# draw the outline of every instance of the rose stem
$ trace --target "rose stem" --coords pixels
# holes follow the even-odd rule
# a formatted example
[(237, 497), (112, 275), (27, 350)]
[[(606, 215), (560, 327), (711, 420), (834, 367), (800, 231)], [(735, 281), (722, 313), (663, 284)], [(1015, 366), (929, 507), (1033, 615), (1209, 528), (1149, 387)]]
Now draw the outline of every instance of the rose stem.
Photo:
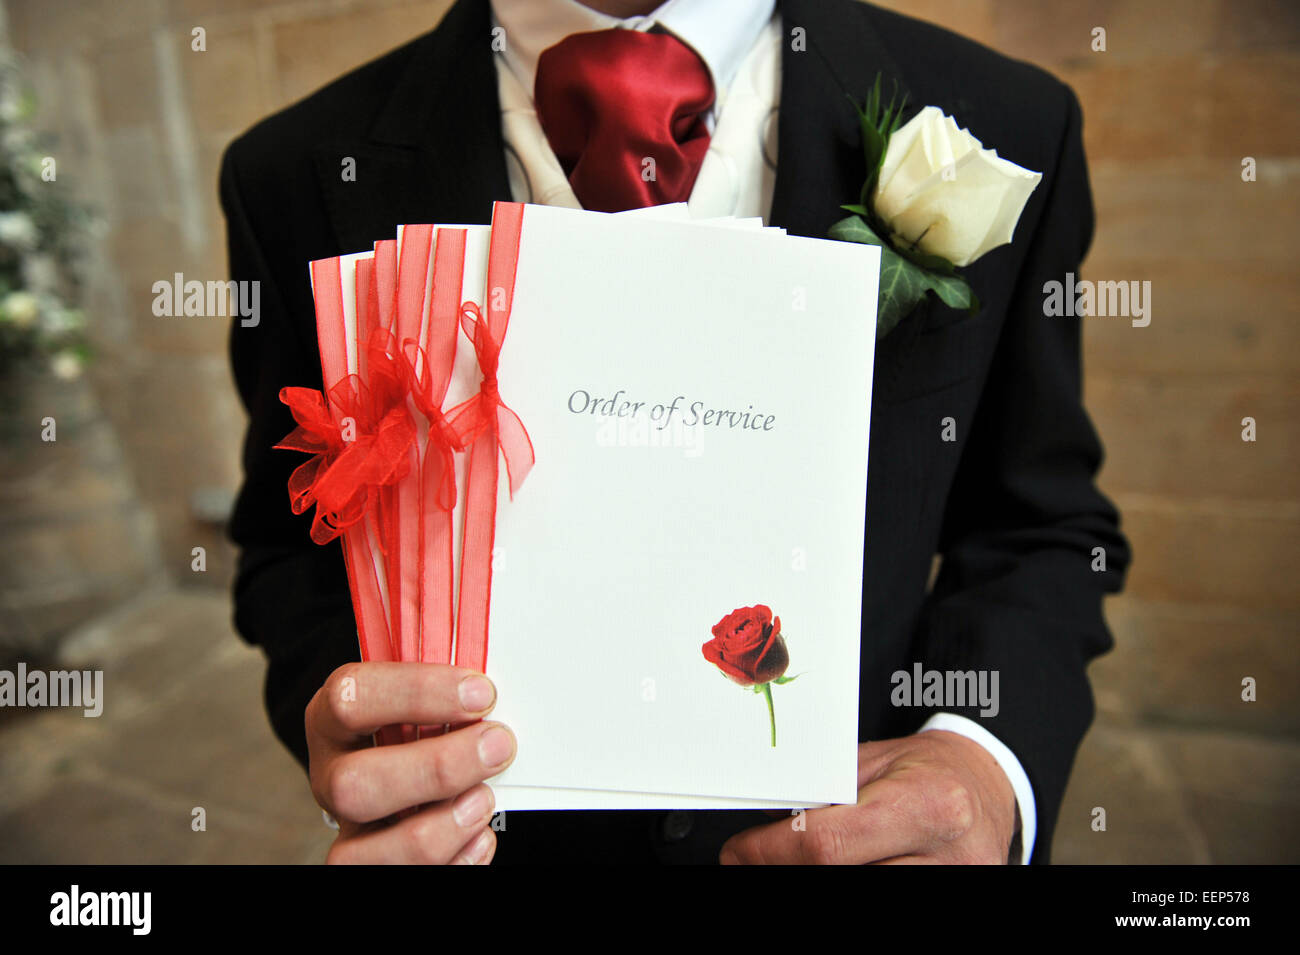
[(770, 682), (762, 684), (762, 691), (767, 703), (771, 730), (771, 746), (776, 747), (776, 732), (773, 701), (770, 686)]

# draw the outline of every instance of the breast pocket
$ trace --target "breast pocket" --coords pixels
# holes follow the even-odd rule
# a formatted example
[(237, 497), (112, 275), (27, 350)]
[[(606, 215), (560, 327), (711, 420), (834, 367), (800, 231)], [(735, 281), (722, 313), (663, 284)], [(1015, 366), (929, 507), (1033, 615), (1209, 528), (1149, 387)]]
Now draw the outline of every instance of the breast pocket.
[(897, 327), (878, 344), (875, 383), (877, 400), (889, 405), (946, 390), (982, 374), (990, 352), (988, 345), (993, 332), (993, 316), (985, 308), (974, 316), (949, 308), (929, 295), (925, 302), (901, 321)]

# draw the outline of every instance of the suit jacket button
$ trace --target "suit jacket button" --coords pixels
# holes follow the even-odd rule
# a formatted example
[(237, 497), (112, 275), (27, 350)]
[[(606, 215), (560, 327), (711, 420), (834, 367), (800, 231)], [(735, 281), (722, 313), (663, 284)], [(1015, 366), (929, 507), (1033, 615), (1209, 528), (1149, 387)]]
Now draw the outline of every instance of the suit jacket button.
[(679, 842), (686, 838), (691, 831), (693, 824), (692, 813), (685, 811), (674, 810), (667, 813), (661, 822), (661, 833), (666, 842)]

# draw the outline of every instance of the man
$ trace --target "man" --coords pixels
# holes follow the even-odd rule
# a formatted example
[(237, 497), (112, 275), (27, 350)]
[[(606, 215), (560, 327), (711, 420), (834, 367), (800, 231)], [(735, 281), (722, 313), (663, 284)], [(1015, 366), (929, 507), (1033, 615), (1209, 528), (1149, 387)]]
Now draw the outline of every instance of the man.
[[(231, 331), (234, 374), (251, 418), (244, 455), (246, 477), (230, 531), (242, 550), (236, 587), (236, 626), (268, 655), (267, 704), (276, 733), (309, 769), (314, 794), (341, 825), (329, 861), (793, 862), (1045, 862), (1074, 752), (1093, 715), (1085, 662), (1110, 646), (1100, 598), (1119, 589), (1129, 558), (1114, 509), (1092, 486), (1101, 451), (1080, 401), (1079, 320), (1044, 317), (1042, 285), (1077, 269), (1092, 236), (1092, 214), (1076, 98), (1054, 78), (929, 25), (848, 0), (677, 0), (661, 5), (633, 0), (459, 0), (436, 29), (255, 126), (228, 149), (221, 173), (233, 278), (262, 282), (263, 321)], [(291, 516), (285, 486), (297, 457), (270, 448), (294, 426), (277, 396), (283, 385), (321, 386), (306, 262), (367, 247), (402, 222), (487, 222), (493, 200), (513, 199), (615, 209), (688, 199), (695, 215), (760, 215), (795, 234), (821, 237), (858, 194), (864, 174), (852, 97), (861, 99), (878, 75), (909, 93), (909, 110), (935, 104), (1019, 166), (1044, 172), (1010, 243), (965, 270), (983, 306), (973, 318), (928, 300), (879, 343), (875, 373), (863, 599), (858, 804), (808, 811), (802, 829), (759, 812), (511, 813), (505, 833), (493, 833), (488, 778), (510, 762), (516, 744), (508, 729), (486, 719), (496, 697), (489, 681), (450, 667), (360, 663), (340, 548), (311, 545), (305, 519)], [(997, 674), (997, 708), (900, 698), (892, 674), (928, 671)], [(374, 749), (369, 734), (388, 723), (466, 724), (448, 736)], [(648, 139), (666, 174), (649, 181), (639, 174)]]

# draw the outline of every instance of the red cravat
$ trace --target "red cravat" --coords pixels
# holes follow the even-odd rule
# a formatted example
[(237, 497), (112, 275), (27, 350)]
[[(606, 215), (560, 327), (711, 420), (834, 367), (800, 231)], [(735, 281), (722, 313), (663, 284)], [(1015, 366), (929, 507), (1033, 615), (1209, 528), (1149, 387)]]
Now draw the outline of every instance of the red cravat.
[(687, 200), (708, 147), (709, 134), (703, 117), (714, 101), (712, 80), (705, 64), (694, 51), (671, 34), (612, 29), (571, 35), (540, 54), (535, 81), (535, 102), (539, 121), (580, 203), (588, 210), (610, 212)]

